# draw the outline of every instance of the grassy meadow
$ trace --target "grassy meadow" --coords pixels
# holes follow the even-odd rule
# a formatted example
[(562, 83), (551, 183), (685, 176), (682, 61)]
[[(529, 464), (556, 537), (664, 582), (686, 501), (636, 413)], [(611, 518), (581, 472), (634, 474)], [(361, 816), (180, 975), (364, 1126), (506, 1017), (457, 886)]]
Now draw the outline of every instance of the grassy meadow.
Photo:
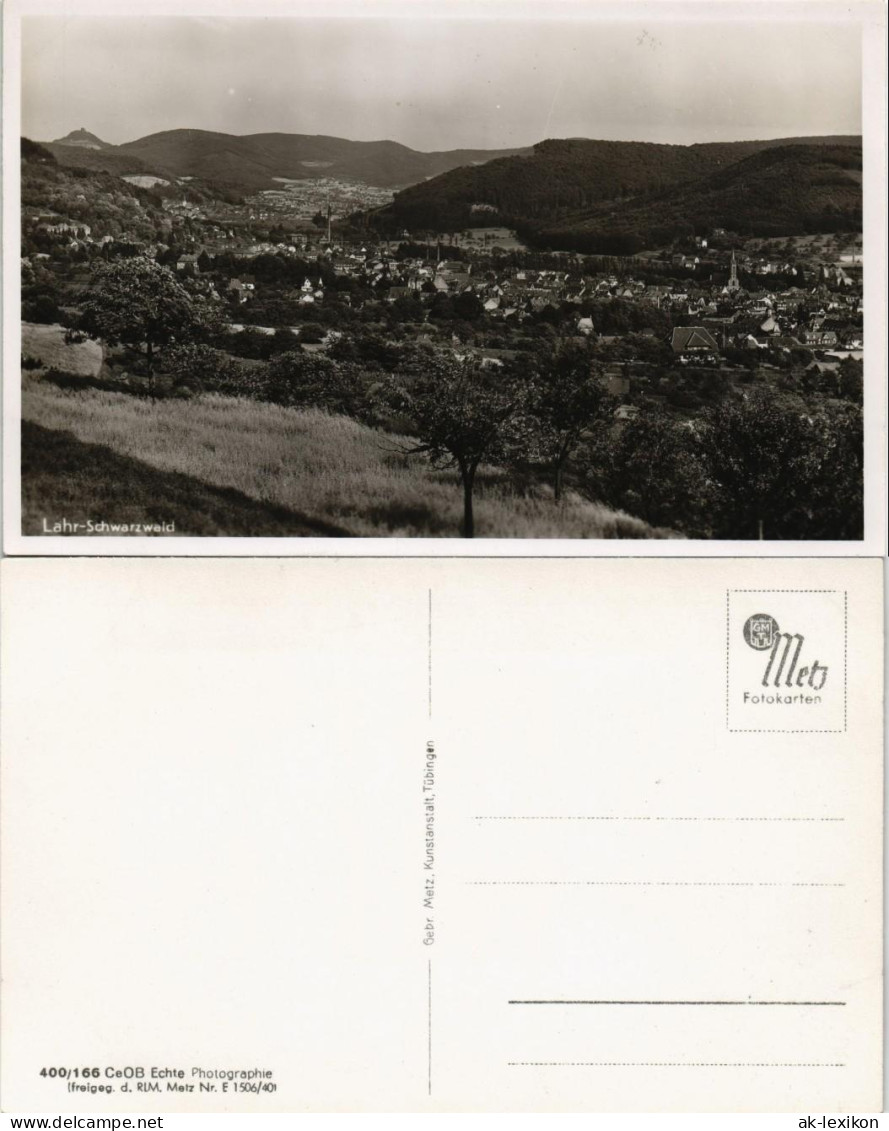
[[(249, 400), (205, 394), (189, 399), (153, 400), (98, 388), (63, 388), (40, 376), (24, 374), (22, 394), (23, 440), (23, 533), (42, 533), (44, 520), (175, 521), (177, 535), (357, 536), (459, 537), (462, 514), (462, 496), (456, 472), (435, 470), (421, 457), (404, 458), (397, 449), (408, 441), (370, 429), (352, 419), (313, 409), (297, 410)], [(570, 495), (557, 505), (545, 486), (520, 494), (503, 471), (485, 467), (479, 471), (476, 488), (476, 533), (478, 537), (571, 538), (643, 538), (672, 536), (637, 519)]]
[(45, 369), (54, 367), (79, 376), (95, 377), (99, 375), (103, 362), (103, 347), (98, 341), (87, 339), (80, 343), (66, 343), (64, 339), (66, 331), (61, 325), (53, 324), (48, 325), (23, 322), (21, 331), (22, 335), (21, 352), (23, 357), (29, 357), (40, 362)]

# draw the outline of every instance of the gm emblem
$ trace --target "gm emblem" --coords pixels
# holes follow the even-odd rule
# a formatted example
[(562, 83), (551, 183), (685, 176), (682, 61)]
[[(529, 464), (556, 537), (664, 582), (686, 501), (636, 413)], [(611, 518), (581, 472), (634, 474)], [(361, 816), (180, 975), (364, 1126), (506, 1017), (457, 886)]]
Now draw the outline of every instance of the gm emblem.
[(744, 639), (751, 648), (762, 651), (772, 648), (779, 632), (779, 627), (775, 618), (768, 614), (755, 614), (748, 618), (743, 628)]

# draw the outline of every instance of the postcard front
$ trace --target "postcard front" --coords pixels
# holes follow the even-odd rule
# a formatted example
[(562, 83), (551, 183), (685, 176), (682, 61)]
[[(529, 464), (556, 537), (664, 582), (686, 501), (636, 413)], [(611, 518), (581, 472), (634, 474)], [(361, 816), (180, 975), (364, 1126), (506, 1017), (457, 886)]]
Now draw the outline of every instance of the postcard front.
[(8, 0), (4, 12), (4, 543), (7, 554), (384, 556), (465, 554), (619, 556), (628, 539), (643, 557), (766, 552), (773, 555), (881, 553), (885, 539), (885, 6), (874, 0), (765, 4), (583, 0), (323, 0), (252, 0), (249, 8), (222, 0), (141, 0), (126, 7), (61, 0)]

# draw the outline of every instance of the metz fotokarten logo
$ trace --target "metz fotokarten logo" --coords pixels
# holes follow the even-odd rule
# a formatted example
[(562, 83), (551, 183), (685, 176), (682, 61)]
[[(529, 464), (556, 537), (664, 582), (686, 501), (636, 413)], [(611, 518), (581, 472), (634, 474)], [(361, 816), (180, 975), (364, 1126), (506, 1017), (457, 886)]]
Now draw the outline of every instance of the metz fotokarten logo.
[(800, 632), (782, 631), (775, 617), (766, 613), (757, 613), (747, 618), (743, 626), (743, 639), (750, 648), (764, 655), (760, 690), (744, 689), (742, 701), (746, 704), (786, 704), (814, 705), (822, 703), (821, 695), (829, 679), (829, 666), (810, 653), (805, 637)]
[(847, 593), (839, 590), (782, 589), (773, 591), (737, 589), (726, 593), (726, 681), (725, 708), (727, 729), (741, 733), (842, 733), (847, 727)]

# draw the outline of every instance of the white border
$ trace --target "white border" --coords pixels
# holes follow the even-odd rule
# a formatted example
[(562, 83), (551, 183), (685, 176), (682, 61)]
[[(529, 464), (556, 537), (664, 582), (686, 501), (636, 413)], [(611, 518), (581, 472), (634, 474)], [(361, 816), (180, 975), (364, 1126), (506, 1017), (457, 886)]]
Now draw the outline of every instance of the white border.
[[(618, 0), (402, 0), (146, 0), (119, 4), (109, 0), (6, 0), (3, 24), (3, 470), (2, 515), (3, 553), (19, 555), (155, 556), (406, 557), (535, 557), (840, 556), (883, 555), (886, 547), (886, 308), (887, 159), (886, 140), (886, 6), (879, 0), (840, 5), (831, 0), (801, 0), (773, 3), (768, 0), (694, 0)], [(306, 16), (391, 18), (398, 15), (429, 19), (447, 15), (466, 18), (647, 20), (743, 22), (801, 20), (850, 23), (861, 25), (864, 177), (865, 415), (865, 538), (860, 542), (657, 540), (346, 538), (153, 537), (70, 537), (21, 534), (20, 463), (20, 163), (20, 19), (25, 14), (70, 15)]]

